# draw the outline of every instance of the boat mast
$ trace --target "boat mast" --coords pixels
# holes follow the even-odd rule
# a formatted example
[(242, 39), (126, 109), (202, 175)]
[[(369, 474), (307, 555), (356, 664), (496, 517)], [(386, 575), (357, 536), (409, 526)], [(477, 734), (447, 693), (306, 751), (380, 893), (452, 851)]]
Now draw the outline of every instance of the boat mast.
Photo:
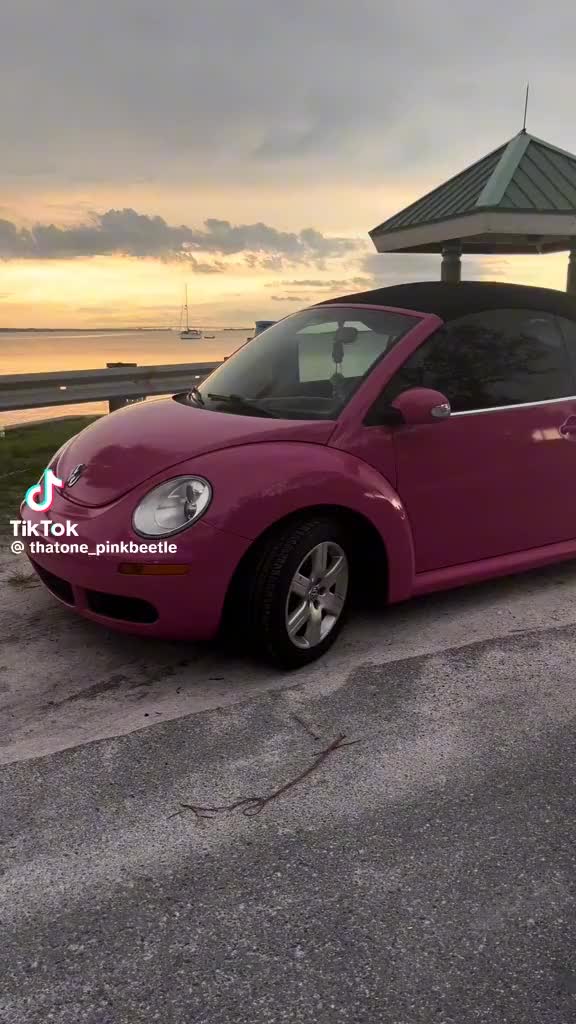
[(188, 304), (187, 289), (187, 285), (185, 285), (185, 307), (186, 321), (185, 330), (189, 332), (189, 323)]

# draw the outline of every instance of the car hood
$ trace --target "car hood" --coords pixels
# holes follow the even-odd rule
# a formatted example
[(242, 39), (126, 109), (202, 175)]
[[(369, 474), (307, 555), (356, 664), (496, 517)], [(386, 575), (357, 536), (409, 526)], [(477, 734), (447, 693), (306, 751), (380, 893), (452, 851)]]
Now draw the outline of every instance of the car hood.
[(129, 406), (112, 414), (103, 416), (71, 440), (52, 467), (58, 477), (66, 481), (77, 466), (83, 465), (82, 474), (73, 485), (63, 487), (67, 499), (91, 507), (103, 506), (127, 493), (136, 486), (162, 472), (199, 455), (235, 446), (272, 441), (298, 441), (323, 444), (327, 442), (334, 425), (327, 421), (280, 420), (201, 409), (169, 398)]

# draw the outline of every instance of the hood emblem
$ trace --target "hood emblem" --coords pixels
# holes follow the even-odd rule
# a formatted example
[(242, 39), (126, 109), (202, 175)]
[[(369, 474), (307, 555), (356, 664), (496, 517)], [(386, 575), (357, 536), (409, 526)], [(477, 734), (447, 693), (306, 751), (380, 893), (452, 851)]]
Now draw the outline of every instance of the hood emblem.
[(80, 478), (85, 468), (85, 464), (77, 464), (72, 471), (66, 481), (66, 487), (73, 487), (77, 482)]

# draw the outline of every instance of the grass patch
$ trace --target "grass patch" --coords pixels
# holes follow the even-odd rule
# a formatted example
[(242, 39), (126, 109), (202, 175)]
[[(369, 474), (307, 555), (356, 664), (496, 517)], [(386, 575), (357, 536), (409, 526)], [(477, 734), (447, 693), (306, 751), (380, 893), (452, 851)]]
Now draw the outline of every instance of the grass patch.
[(93, 416), (81, 416), (52, 423), (51, 422), (7, 430), (5, 436), (0, 438), (0, 533), (12, 532), (7, 520), (19, 517), (19, 506), (28, 487), (37, 481), (53, 455), (68, 439), (99, 417)]

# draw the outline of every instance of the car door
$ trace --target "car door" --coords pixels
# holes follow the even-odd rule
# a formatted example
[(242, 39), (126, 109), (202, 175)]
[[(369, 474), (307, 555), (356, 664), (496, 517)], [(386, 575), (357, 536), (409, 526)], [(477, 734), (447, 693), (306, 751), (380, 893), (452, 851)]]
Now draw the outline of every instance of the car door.
[(576, 388), (566, 340), (554, 315), (531, 310), (511, 309), (480, 312), (449, 323), (425, 340), (390, 381), (380, 401), (391, 401), (410, 386), (431, 387), (445, 394), (451, 405), (451, 417), (429, 424), (397, 427), (394, 431), (398, 491), (407, 509), (413, 532), (417, 573), (447, 567), (576, 538)]

